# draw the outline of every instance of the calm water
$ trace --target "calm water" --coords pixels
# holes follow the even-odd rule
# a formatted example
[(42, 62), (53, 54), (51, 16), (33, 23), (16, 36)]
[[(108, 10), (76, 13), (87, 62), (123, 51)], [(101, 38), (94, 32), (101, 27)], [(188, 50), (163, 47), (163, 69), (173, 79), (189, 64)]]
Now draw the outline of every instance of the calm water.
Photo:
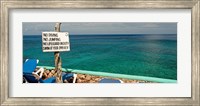
[[(62, 63), (62, 67), (66, 68), (97, 71), (125, 74), (132, 75), (138, 75), (155, 77), (173, 79), (177, 79), (177, 44), (176, 35), (70, 35), (70, 44), (71, 52), (61, 52)], [(54, 53), (42, 52), (42, 47), (41, 36), (31, 35), (27, 36), (23, 36), (23, 60), (30, 58), (40, 59), (39, 65), (54, 66)]]

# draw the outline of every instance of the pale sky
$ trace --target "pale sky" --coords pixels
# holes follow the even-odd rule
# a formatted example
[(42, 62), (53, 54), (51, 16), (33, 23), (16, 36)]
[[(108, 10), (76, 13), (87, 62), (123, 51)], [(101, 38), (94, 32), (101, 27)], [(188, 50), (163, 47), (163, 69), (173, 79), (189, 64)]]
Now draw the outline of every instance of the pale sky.
[[(61, 32), (69, 32), (70, 35), (93, 34), (177, 34), (177, 23), (157, 23), (159, 22), (154, 23), (150, 23), (132, 22), (62, 22), (61, 27)], [(47, 31), (54, 31), (54, 29), (56, 22), (23, 22), (23, 35), (41, 35), (42, 32)]]

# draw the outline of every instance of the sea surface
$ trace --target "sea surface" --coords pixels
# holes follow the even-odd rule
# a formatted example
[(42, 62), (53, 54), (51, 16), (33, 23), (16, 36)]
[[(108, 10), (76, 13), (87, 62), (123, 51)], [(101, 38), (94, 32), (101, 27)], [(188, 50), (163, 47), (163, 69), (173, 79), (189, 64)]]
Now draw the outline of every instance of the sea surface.
[[(133, 75), (156, 77), (161, 78), (172, 79), (177, 80), (177, 36), (170, 34), (152, 35), (148, 34), (144, 35), (108, 35), (70, 35), (70, 52), (61, 52), (60, 55), (62, 59), (62, 67), (65, 68), (86, 70), (102, 72), (118, 73), (122, 74)], [(54, 52), (42, 52), (42, 39), (41, 35), (23, 35), (23, 63), (27, 58), (32, 59), (32, 58), (40, 60), (39, 65), (54, 66)]]

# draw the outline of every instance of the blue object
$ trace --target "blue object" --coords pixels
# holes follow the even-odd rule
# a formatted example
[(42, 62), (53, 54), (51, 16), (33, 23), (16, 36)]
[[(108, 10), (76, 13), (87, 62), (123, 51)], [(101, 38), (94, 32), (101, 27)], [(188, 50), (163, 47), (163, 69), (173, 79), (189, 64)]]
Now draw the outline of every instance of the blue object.
[(23, 77), (29, 82), (34, 83), (38, 83), (38, 80), (36, 79), (35, 78), (32, 74), (32, 72), (36, 69), (37, 63), (38, 65), (39, 60), (35, 59), (27, 59), (23, 65)]
[(39, 81), (41, 83), (55, 83), (56, 82), (56, 78), (54, 77), (50, 77), (50, 78), (43, 80), (40, 78)]
[[(40, 83), (55, 83), (56, 82), (56, 78), (55, 77), (51, 77), (49, 78), (44, 80), (40, 79), (39, 80)], [(72, 77), (73, 77), (74, 74), (72, 73), (65, 73), (67, 74), (63, 73), (62, 74), (62, 80), (65, 81), (63, 80), (68, 79)]]
[(100, 80), (99, 83), (121, 83), (121, 81), (119, 80), (117, 80), (104, 78)]
[(63, 73), (62, 76), (63, 81), (66, 79), (68, 79), (74, 76), (74, 74), (72, 73)]
[[(40, 60), (34, 59), (27, 59), (23, 65), (23, 77), (30, 83), (39, 83), (37, 82), (44, 83), (54, 83), (56, 82), (56, 78), (54, 77), (49, 78), (44, 80), (43, 81), (41, 77), (38, 81), (34, 76), (33, 77), (32, 71), (33, 73), (36, 68), (39, 61)], [(74, 76), (74, 74), (72, 73), (62, 73), (62, 78), (63, 80), (68, 79)]]
[(39, 61), (40, 60), (34, 59), (27, 59), (23, 65), (23, 74), (32, 74), (32, 73), (35, 69)]

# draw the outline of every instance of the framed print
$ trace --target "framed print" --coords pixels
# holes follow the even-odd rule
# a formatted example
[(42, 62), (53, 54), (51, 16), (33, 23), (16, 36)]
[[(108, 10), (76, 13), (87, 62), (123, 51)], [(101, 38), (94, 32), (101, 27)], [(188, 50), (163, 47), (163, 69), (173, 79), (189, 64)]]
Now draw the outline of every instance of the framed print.
[(10, 105), (107, 105), (187, 105), (196, 106), (200, 105), (199, 98), (199, 37), (199, 0), (195, 0), (181, 1), (177, 0), (145, 1), (136, 0), (132, 1), (120, 1), (116, 0), (110, 1), (84, 1), (86, 0), (74, 1), (6, 1), (1, 1), (1, 61), (1, 84), (1, 105), (5, 106)]

